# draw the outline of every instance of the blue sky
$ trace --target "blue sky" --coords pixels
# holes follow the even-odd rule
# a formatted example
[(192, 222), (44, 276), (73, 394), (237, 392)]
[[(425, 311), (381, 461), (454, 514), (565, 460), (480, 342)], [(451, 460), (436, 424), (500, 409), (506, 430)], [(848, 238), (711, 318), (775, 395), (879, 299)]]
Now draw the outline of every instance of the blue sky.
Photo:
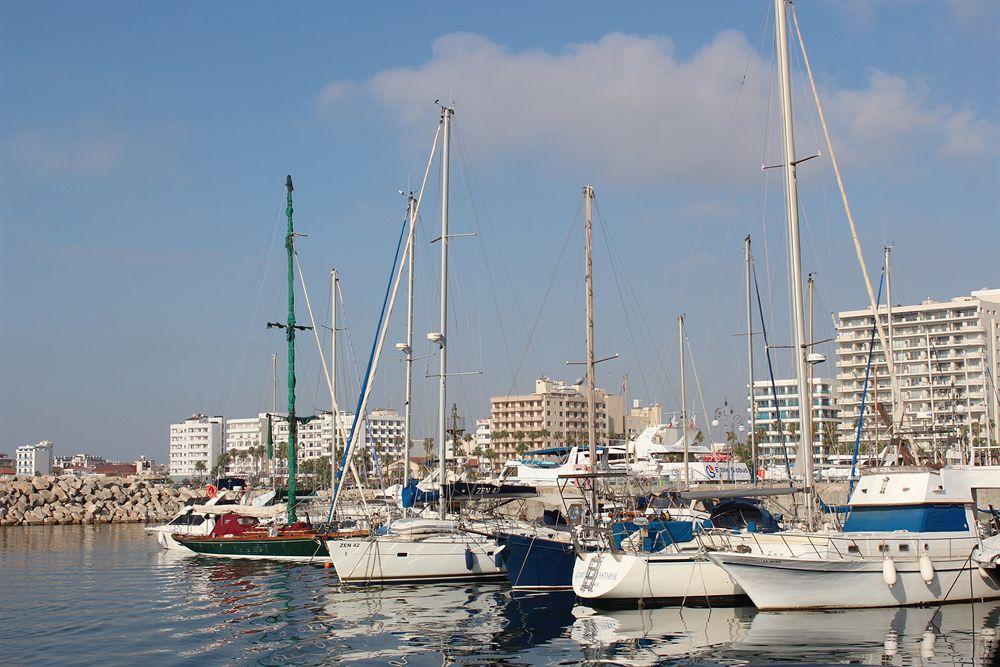
[[(743, 409), (742, 298), (742, 237), (752, 234), (775, 341), (789, 340), (779, 173), (759, 170), (777, 151), (769, 3), (0, 3), (0, 452), (37, 439), (53, 439), (58, 451), (166, 458), (167, 425), (194, 412), (246, 417), (269, 406), (268, 359), (283, 343), (264, 323), (284, 316), (281, 240), (274, 236), (286, 172), (295, 179), (299, 250), (317, 317), (327, 318), (329, 267), (341, 270), (350, 342), (358, 358), (367, 355), (403, 211), (397, 190), (417, 185), (434, 134), (435, 99), (455, 99), (457, 132), (452, 229), (482, 233), (453, 243), (453, 368), (484, 373), (455, 380), (453, 395), (467, 417), (485, 416), (490, 394), (529, 389), (539, 373), (573, 379), (564, 362), (583, 354), (579, 191), (587, 181), (594, 184), (602, 219), (595, 234), (598, 353), (623, 355), (600, 369), (600, 384), (614, 388), (627, 371), (631, 396), (677, 406), (675, 315), (685, 312), (704, 403), (710, 412), (726, 398)], [(1000, 205), (998, 201), (998, 6), (993, 3), (799, 3), (798, 12), (871, 267), (877, 278), (881, 245), (893, 241), (896, 301), (944, 298), (1000, 283)], [(831, 336), (830, 311), (865, 306), (866, 299), (827, 158), (803, 165), (804, 270), (818, 272), (817, 336)], [(438, 179), (428, 187), (418, 261), (417, 332), (434, 330)], [(795, 94), (800, 155), (823, 148), (796, 55)], [(307, 337), (301, 343), (301, 407), (326, 407), (315, 344)], [(399, 406), (401, 364), (388, 352), (372, 403)], [(416, 416), (420, 435), (432, 433), (436, 393), (420, 367)], [(338, 388), (345, 404), (355, 387), (345, 351)], [(778, 372), (789, 373), (792, 360), (778, 357)]]

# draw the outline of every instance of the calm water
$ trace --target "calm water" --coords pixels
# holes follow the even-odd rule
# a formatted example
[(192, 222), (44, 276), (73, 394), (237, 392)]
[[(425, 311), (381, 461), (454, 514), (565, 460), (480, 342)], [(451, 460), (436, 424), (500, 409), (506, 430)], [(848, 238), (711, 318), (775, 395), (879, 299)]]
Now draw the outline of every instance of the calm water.
[(819, 663), (991, 665), (999, 661), (1000, 603), (946, 606), (940, 609), (869, 610), (831, 613), (758, 613), (749, 608), (665, 609), (589, 613), (564, 595), (514, 596), (503, 586), (436, 586), (398, 587), (378, 591), (341, 588), (333, 570), (315, 566), (210, 560), (164, 553), (139, 525), (26, 527), (0, 529), (0, 663), (20, 665), (82, 663), (127, 664), (312, 664), (348, 660), (387, 665), (492, 664), (572, 664), (582, 662), (614, 664), (678, 663), (720, 665), (805, 661)]

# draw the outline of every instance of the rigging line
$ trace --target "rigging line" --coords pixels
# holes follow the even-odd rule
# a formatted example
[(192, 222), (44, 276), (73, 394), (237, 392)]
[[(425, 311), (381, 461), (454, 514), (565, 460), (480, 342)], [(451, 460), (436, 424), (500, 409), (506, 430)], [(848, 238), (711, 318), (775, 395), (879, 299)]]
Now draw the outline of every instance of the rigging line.
[[(316, 344), (318, 348), (323, 372), (329, 388), (332, 392), (331, 378), (328, 367), (322, 344), (320, 340), (318, 331), (300, 262), (298, 251), (293, 247), (293, 254), (301, 285), (305, 302)], [(334, 432), (335, 434), (339, 426), (336, 415), (339, 411), (336, 406), (335, 398), (334, 398), (332, 419)], [(350, 468), (355, 481), (359, 488), (361, 488), (360, 478), (352, 462)], [(362, 503), (366, 502), (362, 493)], [(333, 455), (333, 451), (331, 447), (331, 458)], [(343, 434), (343, 428), (339, 429)]]
[(574, 230), (577, 226), (581, 205), (578, 204), (575, 215), (569, 226), (559, 255), (554, 267), (538, 311), (534, 320), (524, 349), (518, 363), (510, 386), (507, 392), (509, 396), (514, 389), (521, 369), (529, 348), (530, 348), (539, 323), (557, 276), (559, 268), (564, 257)]
[(689, 339), (685, 331), (685, 341), (695, 380), (700, 403), (703, 411), (703, 418), (707, 426), (710, 437), (714, 440), (715, 436), (714, 429), (712, 425), (704, 398), (701, 384), (697, 369), (697, 365)]
[(396, 295), (406, 258), (408, 249), (403, 243), (408, 225), (408, 221), (404, 221), (400, 233), (377, 327), (361, 391), (359, 395), (346, 447), (338, 467), (327, 522), (331, 521), (343, 487), (342, 476), (350, 460), (357, 441), (357, 427), (360, 416), (365, 410), (370, 393), (373, 375), (376, 370)]
[[(874, 354), (875, 333), (876, 323), (873, 321), (872, 331), (869, 342), (868, 356), (866, 366), (863, 388), (856, 429), (855, 441), (853, 451), (849, 485), (848, 498), (850, 498), (853, 490), (862, 434), (870, 375), (871, 366)], [(879, 303), (881, 300), (882, 290), (885, 279), (884, 269), (883, 271), (879, 286)]]
[[(764, 250), (764, 257), (769, 308), (767, 321), (773, 325), (773, 279), (771, 273), (771, 265), (769, 257), (769, 245), (767, 229), (767, 219), (768, 197), (770, 178), (769, 170), (762, 170), (763, 180), (761, 214), (761, 221)], [(765, 112), (765, 129), (762, 149), (761, 166), (769, 164), (768, 151), (772, 118), (772, 113), (775, 66), (775, 45), (772, 41), (771, 50), (771, 59), (770, 63), (767, 106)]]
[[(610, 249), (615, 253), (625, 279), (625, 283), (634, 303), (651, 350), (655, 355), (664, 385), (669, 391), (671, 396), (675, 402), (679, 402), (678, 397), (664, 361), (663, 349), (673, 349), (673, 336), (676, 329), (671, 326), (667, 348), (661, 348), (657, 345), (645, 315), (645, 310), (642, 306), (637, 293), (632, 284), (629, 272), (625, 270), (625, 264), (613, 237), (609, 237)], [(595, 200), (595, 209), (600, 220), (605, 225), (602, 210)], [(664, 397), (667, 392), (663, 392)]]
[[(741, 189), (746, 175), (746, 170), (737, 170), (736, 181), (730, 196), (723, 247), (719, 262), (719, 270), (717, 270), (713, 294), (712, 306), (710, 310), (705, 338), (706, 342), (711, 340), (717, 313), (719, 297), (723, 275), (723, 267), (728, 265), (727, 258), (730, 242), (732, 226), (734, 222), (737, 196)], [(766, 35), (766, 27), (771, 5), (763, 12), (758, 30), (758, 49), (750, 52), (744, 73), (744, 80), (747, 76), (756, 54), (763, 51), (763, 46)], [(738, 155), (742, 155), (749, 143), (752, 134), (747, 131), (743, 136)]]
[[(232, 357), (223, 387), (228, 386), (231, 380), (235, 383), (226, 399), (224, 414), (228, 414), (236, 394), (234, 370), (238, 368), (242, 370), (236, 371), (236, 376), (244, 375), (243, 366), (248, 363), (249, 349), (256, 345), (260, 331), (255, 325), (266, 282), (270, 269), (271, 261), (281, 220), (282, 209), (285, 204), (285, 196), (283, 188), (276, 212), (270, 241), (266, 246), (264, 264), (259, 279), (257, 288), (248, 322), (243, 331), (241, 351)], [(253, 344), (250, 344), (250, 331), (255, 331), (257, 335), (253, 336)]]
[[(775, 418), (776, 427), (779, 437), (789, 485), (792, 486), (791, 466), (788, 454), (785, 433), (782, 421), (781, 412), (772, 360), (763, 310), (759, 287), (757, 280), (755, 263), (751, 260), (751, 269), (758, 308), (761, 319), (762, 336), (765, 344), (765, 355), (767, 362), (772, 393), (773, 411)], [(751, 396), (755, 395), (751, 385)], [(756, 408), (753, 415), (756, 422)]]
[[(337, 290), (340, 303), (340, 313), (338, 319), (341, 319), (345, 325), (343, 328), (346, 334), (349, 357), (349, 366), (354, 372), (355, 385), (352, 391), (360, 391), (360, 377), (358, 360), (351, 335), (350, 319), (347, 310), (346, 302), (343, 295), (343, 290), (339, 280)], [(343, 384), (347, 389), (347, 379), (345, 378)]]
[(584, 282), (582, 275), (585, 271), (585, 267), (578, 263), (578, 268), (573, 280), (574, 292), (571, 302), (571, 311), (566, 339), (567, 343), (564, 355), (564, 359), (569, 359), (573, 358), (574, 350), (576, 339), (575, 333), (576, 329), (576, 316), (579, 309), (578, 305), (581, 287)]
[[(622, 286), (615, 263), (610, 236), (607, 225), (600, 210), (598, 208), (598, 218), (609, 256), (609, 263), (618, 292), (623, 314), (632, 344), (641, 379), (646, 395), (646, 400), (650, 400), (651, 396), (640, 354), (626, 305), (626, 300), (622, 290)], [(628, 406), (624, 406), (624, 410), (628, 410)]]
[[(484, 214), (487, 228), (497, 250), (497, 254), (509, 287), (524, 333), (528, 335), (529, 331), (526, 318), (518, 296), (518, 291), (514, 286), (511, 275), (499, 242), (489, 211), (484, 206)], [(481, 199), (485, 201), (475, 170), (467, 159), (461, 132), (457, 123), (453, 122), (458, 149), (459, 161), (463, 171), (467, 173), (465, 181), (468, 189), (474, 185)], [(492, 270), (483, 237), (479, 236), (482, 252), (495, 301), (496, 293), (493, 285)], [(542, 367), (533, 348), (531, 353), (540, 375), (542, 371)], [(478, 216), (473, 205), (475, 225), (477, 233), (482, 234)], [(501, 332), (504, 339), (505, 348), (507, 345), (506, 336), (501, 325)], [(470, 203), (472, 200), (472, 195), (470, 190)]]
[(710, 181), (709, 185), (702, 197), (695, 235), (681, 279), (674, 310), (679, 312), (687, 281), (707, 214), (708, 195), (714, 191), (720, 176), (722, 159), (726, 151), (731, 133), (733, 128), (737, 110), (744, 91), (747, 77), (752, 60), (752, 51), (744, 67), (742, 76), (726, 127)]
[[(823, 129), (824, 137), (836, 178), (846, 216), (848, 220), (857, 258), (869, 297), (878, 336), (883, 350), (889, 350), (887, 338), (878, 314), (878, 308), (872, 284), (864, 258), (853, 214), (849, 203), (823, 110), (818, 94), (810, 64), (801, 33), (794, 5), (790, 5), (791, 14), (817, 111)], [(894, 396), (900, 395), (893, 355), (889, 354), (886, 358), (891, 390)], [(895, 401), (893, 409), (893, 423), (901, 424), (905, 405), (903, 401)]]

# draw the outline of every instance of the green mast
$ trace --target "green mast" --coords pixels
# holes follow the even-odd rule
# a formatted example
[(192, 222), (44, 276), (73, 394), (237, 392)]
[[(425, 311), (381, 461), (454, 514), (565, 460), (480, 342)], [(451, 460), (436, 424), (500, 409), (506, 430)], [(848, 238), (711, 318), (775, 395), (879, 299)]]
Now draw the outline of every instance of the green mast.
[(292, 195), (293, 187), (291, 176), (289, 174), (286, 178), (286, 212), (288, 224), (285, 242), (287, 257), (288, 311), (286, 328), (288, 363), (288, 376), (287, 380), (288, 392), (288, 477), (287, 524), (295, 523), (296, 481), (297, 457), (296, 453), (297, 425), (295, 410), (295, 331), (294, 282), (294, 240)]
[(288, 473), (287, 524), (296, 522), (295, 506), (296, 498), (296, 448), (298, 419), (295, 412), (295, 388), (296, 384), (295, 367), (295, 331), (311, 328), (296, 325), (294, 299), (294, 246), (293, 207), (292, 197), (293, 187), (291, 176), (286, 177), (286, 197), (287, 233), (285, 241), (287, 260), (288, 308), (286, 324), (268, 322), (268, 328), (282, 328), (286, 330), (288, 365), (288, 376), (287, 380), (288, 392)]

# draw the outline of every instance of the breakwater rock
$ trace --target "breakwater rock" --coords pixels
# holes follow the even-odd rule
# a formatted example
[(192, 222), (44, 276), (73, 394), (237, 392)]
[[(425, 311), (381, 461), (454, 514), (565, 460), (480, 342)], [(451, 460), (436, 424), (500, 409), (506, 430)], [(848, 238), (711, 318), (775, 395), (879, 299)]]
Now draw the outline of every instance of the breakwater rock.
[(176, 488), (168, 484), (133, 478), (105, 477), (88, 478), (43, 476), (29, 478), (0, 477), (0, 526), (144, 522), (168, 520), (174, 516), (188, 499), (200, 497), (200, 493), (186, 487)]

